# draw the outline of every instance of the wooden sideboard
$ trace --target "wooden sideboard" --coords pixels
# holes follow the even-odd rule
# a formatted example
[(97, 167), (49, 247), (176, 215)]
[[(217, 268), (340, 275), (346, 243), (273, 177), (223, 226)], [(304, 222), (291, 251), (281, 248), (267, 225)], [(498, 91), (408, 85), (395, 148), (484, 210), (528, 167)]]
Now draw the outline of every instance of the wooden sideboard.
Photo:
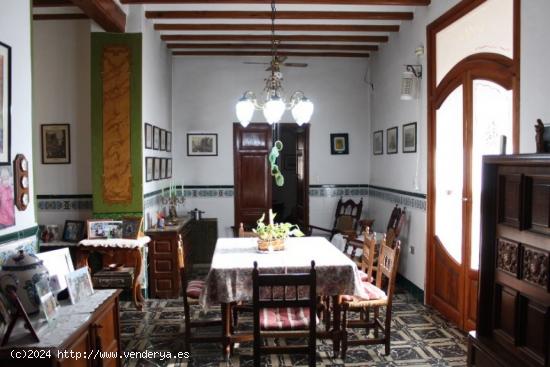
[(481, 208), (481, 248), (479, 280), (477, 331), (470, 333), (468, 340), (468, 366), (550, 366), (550, 158), (550, 154), (489, 156), (483, 158), (483, 174)]
[[(119, 305), (118, 300), (121, 290), (96, 290), (96, 292), (86, 300), (74, 305), (65, 305), (60, 307), (57, 317), (51, 326), (43, 327), (38, 330), (39, 342), (33, 342), (30, 338), (30, 333), (24, 329), (21, 322), (14, 330), (7, 345), (0, 348), (0, 366), (37, 367), (47, 366), (66, 367), (110, 367), (121, 366), (122, 358), (116, 358), (94, 359), (89, 357), (98, 351), (107, 353), (111, 352), (121, 354), (119, 324)], [(81, 358), (73, 358), (79, 353)], [(72, 350), (73, 357), (69, 356)]]

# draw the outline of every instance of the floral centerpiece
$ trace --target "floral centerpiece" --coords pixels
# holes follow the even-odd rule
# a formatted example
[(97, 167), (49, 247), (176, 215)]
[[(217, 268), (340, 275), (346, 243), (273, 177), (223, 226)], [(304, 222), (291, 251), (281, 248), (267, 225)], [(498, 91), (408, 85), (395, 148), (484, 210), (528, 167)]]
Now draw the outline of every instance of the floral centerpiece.
[(277, 251), (284, 250), (284, 242), (288, 236), (293, 236), (300, 237), (304, 235), (297, 225), (289, 223), (275, 223), (274, 219), (276, 215), (270, 208), (269, 213), (269, 224), (264, 224), (265, 214), (262, 215), (257, 222), (257, 227), (252, 231), (258, 235), (258, 249), (261, 251)]

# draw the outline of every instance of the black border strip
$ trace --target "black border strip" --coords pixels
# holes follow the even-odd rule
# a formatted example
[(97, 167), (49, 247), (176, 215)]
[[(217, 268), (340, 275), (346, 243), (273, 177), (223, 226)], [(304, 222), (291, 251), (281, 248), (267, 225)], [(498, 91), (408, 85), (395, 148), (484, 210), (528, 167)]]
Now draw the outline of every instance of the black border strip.
[(309, 185), (309, 188), (337, 188), (354, 187), (367, 188), (370, 186), (367, 184), (320, 184), (316, 185)]
[(46, 194), (42, 195), (36, 195), (37, 200), (50, 199), (92, 199), (94, 195), (90, 194), (84, 194), (64, 195), (57, 195)]

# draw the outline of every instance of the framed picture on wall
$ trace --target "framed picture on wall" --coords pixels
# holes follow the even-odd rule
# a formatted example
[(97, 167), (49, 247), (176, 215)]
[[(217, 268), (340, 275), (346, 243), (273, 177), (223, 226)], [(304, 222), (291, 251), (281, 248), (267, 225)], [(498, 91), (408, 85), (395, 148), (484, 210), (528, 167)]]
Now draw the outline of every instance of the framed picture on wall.
[(162, 151), (166, 151), (166, 135), (167, 131), (163, 129), (161, 129), (160, 132), (160, 150)]
[(145, 123), (144, 127), (145, 143), (145, 148), (148, 149), (152, 149), (153, 147), (153, 132), (152, 125), (148, 123)]
[(168, 158), (167, 161), (167, 166), (166, 171), (167, 169), (167, 174), (166, 178), (172, 178), (172, 158)]
[(153, 180), (153, 157), (146, 157), (146, 182), (149, 182)]
[(71, 160), (70, 153), (70, 124), (41, 124), (41, 131), (42, 161), (43, 164), (70, 164)]
[(403, 153), (413, 153), (417, 151), (417, 122), (406, 124), (403, 125), (403, 134), (402, 149)]
[(15, 213), (14, 190), (14, 181), (13, 170), (12, 166), (0, 166), (0, 202), (2, 206), (3, 210), (0, 210), (0, 229), (8, 228), (15, 225)]
[(83, 221), (66, 220), (65, 222), (63, 234), (62, 239), (67, 242), (78, 242), (84, 238), (85, 226), (85, 222)]
[(166, 177), (166, 158), (161, 158), (160, 161), (160, 179), (165, 179)]
[(387, 154), (396, 154), (398, 151), (398, 126), (387, 129)]
[(373, 134), (373, 155), (379, 155), (383, 154), (383, 130), (378, 130), (380, 131), (375, 131)]
[(172, 133), (169, 131), (167, 131), (166, 136), (166, 151), (171, 152), (172, 150)]
[(209, 134), (191, 133), (187, 133), (187, 156), (217, 156), (218, 154), (217, 134)]
[(349, 145), (348, 134), (346, 133), (340, 133), (336, 134), (330, 134), (331, 148), (331, 154), (334, 155), (345, 155), (349, 154)]
[(160, 164), (161, 158), (157, 157), (154, 158), (153, 171), (153, 180), (159, 180), (160, 178), (160, 168), (161, 162)]
[(156, 126), (154, 126), (153, 129), (153, 149), (155, 150), (159, 150), (160, 148), (160, 128)]
[(11, 139), (11, 90), (11, 47), (1, 42), (0, 43), (0, 165), (11, 165)]

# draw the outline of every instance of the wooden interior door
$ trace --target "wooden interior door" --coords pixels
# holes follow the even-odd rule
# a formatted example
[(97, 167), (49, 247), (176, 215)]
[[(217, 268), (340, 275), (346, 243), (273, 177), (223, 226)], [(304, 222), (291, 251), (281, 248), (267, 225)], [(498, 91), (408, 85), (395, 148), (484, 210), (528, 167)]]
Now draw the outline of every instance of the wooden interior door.
[[(483, 154), (500, 154), (500, 137), (506, 136), (508, 153), (516, 152), (518, 143), (519, 65), (515, 60), (497, 53), (473, 53), (462, 58), (458, 57), (456, 65), (448, 64), (448, 72), (438, 74), (437, 49), (444, 46), (437, 43), (439, 33), (486, 1), (477, 0), (470, 2), (462, 2), (428, 27), (429, 72), (428, 79), (429, 94), (428, 107), (428, 146), (427, 265), (426, 302), (434, 307), (463, 330), (475, 329), (477, 310), (480, 222), (481, 164)], [(509, 5), (514, 3), (514, 17), (518, 17), (518, 1), (507, 0)], [(514, 52), (519, 49), (514, 42)], [(442, 58), (442, 64), (449, 59)], [(514, 18), (514, 29), (517, 24)]]
[(309, 125), (297, 127), (296, 138), (296, 153), (297, 187), (296, 214), (297, 213), (298, 224), (303, 231), (309, 227)]
[(237, 229), (241, 222), (254, 227), (256, 222), (261, 215), (268, 212), (272, 205), (271, 174), (268, 159), (268, 155), (272, 147), (272, 127), (267, 124), (250, 124), (245, 128), (238, 123), (233, 124), (234, 158), (235, 216), (235, 225)]

